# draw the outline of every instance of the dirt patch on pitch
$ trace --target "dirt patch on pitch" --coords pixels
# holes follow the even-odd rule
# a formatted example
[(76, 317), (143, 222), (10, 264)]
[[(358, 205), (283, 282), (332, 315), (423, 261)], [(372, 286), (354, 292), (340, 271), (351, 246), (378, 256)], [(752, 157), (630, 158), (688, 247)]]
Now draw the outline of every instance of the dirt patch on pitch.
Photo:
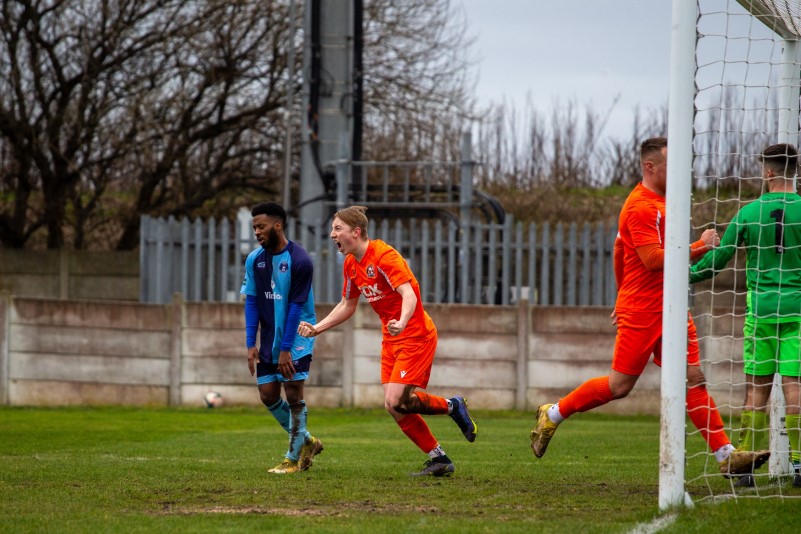
[(288, 517), (307, 516), (346, 517), (353, 513), (359, 513), (370, 512), (382, 514), (426, 513), (437, 513), (441, 510), (434, 506), (415, 506), (398, 503), (377, 503), (367, 500), (359, 502), (335, 503), (327, 505), (308, 505), (291, 508), (281, 508), (262, 506), (214, 506), (202, 507), (182, 506), (171, 503), (163, 503), (163, 508), (153, 515), (195, 515), (218, 514), (251, 514), (284, 516)]

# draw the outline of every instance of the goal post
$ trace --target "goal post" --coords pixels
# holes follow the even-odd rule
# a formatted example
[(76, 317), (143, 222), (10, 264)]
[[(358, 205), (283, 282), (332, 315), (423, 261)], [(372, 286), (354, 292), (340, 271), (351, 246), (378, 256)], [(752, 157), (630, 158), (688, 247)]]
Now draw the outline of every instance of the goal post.
[[(782, 143), (789, 143), (798, 146), (799, 134), (799, 66), (801, 62), (801, 46), (797, 36), (785, 35), (789, 32), (782, 32), (784, 37), (781, 60), (781, 68), (778, 113), (779, 119), (778, 123), (777, 142)], [(786, 416), (785, 401), (782, 386), (781, 377), (777, 374), (774, 378), (770, 401), (770, 424), (769, 442), (772, 453), (769, 463), (769, 473), (774, 476), (790, 473), (791, 467), (788, 451), (789, 443), (783, 422)]]
[(666, 208), (665, 233), (662, 368), (661, 381), (661, 407), (659, 505), (661, 510), (685, 504), (684, 476), (685, 422), (688, 285), (687, 259), (689, 255), (687, 237), (690, 232), (690, 198), (691, 188), (695, 37), (696, 8), (694, 4), (683, 0), (673, 0), (670, 67), (670, 86), (668, 108), (668, 140)]
[[(685, 428), (686, 366), (689, 237), (697, 238), (702, 229), (714, 226), (721, 232), (739, 208), (759, 197), (762, 182), (758, 157), (765, 146), (776, 143), (799, 145), (799, 89), (801, 78), (801, 2), (758, 0), (673, 0), (668, 134), (669, 140), (664, 273), (662, 402), (661, 417), (659, 495), (660, 510), (691, 504), (685, 485), (708, 488), (711, 497), (726, 495), (794, 497), (783, 490), (781, 476), (790, 470), (789, 443), (784, 426), (784, 403), (780, 377), (775, 380), (770, 401), (770, 445), (772, 453), (764, 484), (744, 492), (723, 480), (709, 451), (694, 453), (689, 449), (697, 449), (698, 434)], [(728, 435), (736, 447), (746, 378), (743, 372), (744, 269), (743, 254), (738, 251), (732, 263), (733, 280), (711, 282), (712, 289), (696, 292), (696, 306), (703, 305), (699, 327), (699, 339), (707, 386), (720, 409)], [(693, 204), (691, 192), (693, 184), (704, 190), (703, 200)], [(684, 470), (689, 461), (693, 471)]]

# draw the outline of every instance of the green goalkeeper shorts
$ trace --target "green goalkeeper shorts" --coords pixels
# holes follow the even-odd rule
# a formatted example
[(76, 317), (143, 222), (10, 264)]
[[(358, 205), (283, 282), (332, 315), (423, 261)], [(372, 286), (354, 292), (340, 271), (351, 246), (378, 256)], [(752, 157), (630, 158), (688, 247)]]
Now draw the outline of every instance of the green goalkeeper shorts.
[(764, 376), (772, 375), (778, 372), (782, 376), (794, 377), (801, 376), (801, 321), (778, 323), (761, 321), (753, 319), (746, 319), (744, 327), (744, 372), (749, 375)]

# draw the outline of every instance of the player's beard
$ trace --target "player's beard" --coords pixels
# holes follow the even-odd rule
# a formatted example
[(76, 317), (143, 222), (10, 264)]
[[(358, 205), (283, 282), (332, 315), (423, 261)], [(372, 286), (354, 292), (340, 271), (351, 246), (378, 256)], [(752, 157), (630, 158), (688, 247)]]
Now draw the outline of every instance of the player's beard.
[(275, 251), (279, 245), (280, 241), (277, 232), (274, 228), (271, 228), (268, 233), (266, 238), (263, 243), (263, 248), (270, 251)]

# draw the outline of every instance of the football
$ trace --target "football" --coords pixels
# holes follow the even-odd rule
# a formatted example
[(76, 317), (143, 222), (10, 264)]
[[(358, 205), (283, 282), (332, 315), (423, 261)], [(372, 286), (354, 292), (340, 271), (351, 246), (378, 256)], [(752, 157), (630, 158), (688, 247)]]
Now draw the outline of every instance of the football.
[(217, 392), (211, 391), (204, 395), (204, 399), (205, 405), (209, 408), (217, 408), (223, 406), (223, 398), (221, 394)]

